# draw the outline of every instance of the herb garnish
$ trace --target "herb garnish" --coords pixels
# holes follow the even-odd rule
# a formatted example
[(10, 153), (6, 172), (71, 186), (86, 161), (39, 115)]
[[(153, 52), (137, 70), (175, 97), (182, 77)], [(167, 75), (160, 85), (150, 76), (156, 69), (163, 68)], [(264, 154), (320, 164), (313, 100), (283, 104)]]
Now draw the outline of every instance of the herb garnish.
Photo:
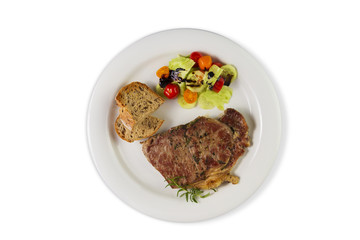
[[(191, 188), (189, 189), (187, 185), (183, 185), (183, 186), (178, 184), (178, 179), (182, 178), (184, 176), (179, 176), (181, 177), (168, 178), (167, 180), (171, 183), (168, 183), (165, 187), (165, 188), (169, 186), (174, 186), (180, 189), (177, 192), (177, 197), (181, 197), (180, 198), (185, 196), (186, 201), (188, 202), (189, 200), (192, 202), (198, 203), (198, 198), (205, 198), (211, 195), (210, 191), (206, 194), (202, 194), (204, 193), (204, 191), (199, 189), (200, 188)], [(213, 188), (210, 190), (213, 190), (215, 193), (217, 190)]]
[(198, 164), (200, 160), (200, 158), (195, 155), (192, 156), (194, 161)]
[(190, 142), (191, 139), (186, 136), (185, 139), (186, 137), (186, 145), (184, 146), (187, 146)]

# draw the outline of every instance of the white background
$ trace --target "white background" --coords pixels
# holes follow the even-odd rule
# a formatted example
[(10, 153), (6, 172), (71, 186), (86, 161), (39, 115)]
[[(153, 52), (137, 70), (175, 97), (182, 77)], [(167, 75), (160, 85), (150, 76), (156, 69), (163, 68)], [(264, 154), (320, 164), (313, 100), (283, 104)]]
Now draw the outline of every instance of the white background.
[[(0, 239), (127, 239), (131, 237), (165, 239), (229, 239), (360, 239), (360, 159), (359, 155), (360, 131), (360, 13), (356, 1), (187, 1), (153, 1), (1, 1), (0, 6), (0, 179)], [(272, 78), (281, 102), (284, 132), (278, 159), (265, 183), (250, 199), (232, 212), (208, 221), (186, 224), (172, 223), (151, 218), (132, 209), (119, 200), (102, 182), (90, 158), (86, 140), (86, 110), (92, 89), (99, 75), (108, 62), (121, 50), (134, 41), (153, 32), (178, 27), (194, 27), (217, 32), (238, 42), (263, 64)]]

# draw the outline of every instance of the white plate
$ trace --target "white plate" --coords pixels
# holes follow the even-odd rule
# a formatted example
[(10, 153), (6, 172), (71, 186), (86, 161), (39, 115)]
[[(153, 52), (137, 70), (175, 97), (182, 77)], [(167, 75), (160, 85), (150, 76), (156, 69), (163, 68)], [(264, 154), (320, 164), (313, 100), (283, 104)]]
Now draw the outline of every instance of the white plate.
[[(238, 206), (253, 194), (266, 177), (276, 157), (280, 142), (281, 128), (280, 110), (277, 95), (268, 76), (261, 65), (247, 52), (236, 43), (229, 39), (211, 32), (194, 29), (175, 29), (156, 33), (143, 38), (129, 46), (117, 55), (108, 65), (100, 76), (93, 90), (88, 109), (87, 124), (88, 143), (91, 155), (97, 170), (108, 187), (123, 201), (135, 209), (150, 216), (160, 219), (179, 222), (188, 222), (204, 220), (223, 214)], [(158, 68), (165, 65), (178, 54), (187, 55), (194, 51), (201, 51), (217, 58), (224, 63), (234, 64), (238, 71), (238, 79), (232, 83), (233, 97), (225, 107), (233, 107), (242, 113), (248, 122), (252, 144), (244, 156), (239, 159), (232, 172), (241, 178), (238, 185), (226, 184), (219, 187), (218, 191), (208, 198), (200, 199), (199, 203), (186, 202), (184, 198), (176, 198), (176, 190), (164, 188), (166, 184), (163, 178), (144, 157), (139, 142), (128, 143), (119, 139), (114, 130), (114, 122), (118, 112), (118, 108), (115, 103), (114, 98), (120, 88), (133, 81), (140, 81), (154, 88), (158, 81), (155, 74)], [(210, 110), (203, 110), (198, 107), (189, 110), (181, 108), (176, 101), (168, 100), (153, 114), (165, 120), (159, 132), (163, 131), (177, 125), (186, 123), (201, 115), (217, 118), (222, 112), (216, 109)]]

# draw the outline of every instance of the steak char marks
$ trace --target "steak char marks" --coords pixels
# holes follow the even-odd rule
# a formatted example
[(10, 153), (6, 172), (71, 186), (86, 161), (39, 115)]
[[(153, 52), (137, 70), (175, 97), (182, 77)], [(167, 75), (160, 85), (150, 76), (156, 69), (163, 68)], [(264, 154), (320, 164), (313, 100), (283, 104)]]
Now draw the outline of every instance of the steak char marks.
[(246, 149), (250, 144), (248, 133), (248, 126), (243, 116), (236, 110), (229, 108), (219, 120), (203, 117), (199, 117), (189, 123), (172, 128), (165, 132), (152, 136), (142, 143), (142, 149), (144, 154), (148, 160), (162, 175), (166, 179), (180, 177), (177, 182), (181, 185), (186, 185), (202, 189), (216, 188), (224, 181), (235, 184), (239, 182), (239, 177), (231, 175), (230, 171), (237, 161), (240, 156), (244, 154)]

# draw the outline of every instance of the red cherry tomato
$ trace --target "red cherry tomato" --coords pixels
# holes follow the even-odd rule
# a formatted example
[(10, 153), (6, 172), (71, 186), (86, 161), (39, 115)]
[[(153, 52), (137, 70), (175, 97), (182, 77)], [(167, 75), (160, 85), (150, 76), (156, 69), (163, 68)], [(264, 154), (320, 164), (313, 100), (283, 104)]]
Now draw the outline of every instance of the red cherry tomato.
[(222, 77), (218, 79), (215, 83), (212, 89), (214, 91), (218, 93), (222, 88), (224, 84), (224, 80)]
[(179, 94), (180, 90), (178, 85), (177, 84), (173, 84), (171, 83), (167, 85), (166, 86), (164, 90), (164, 94), (167, 98), (172, 99), (176, 98)]
[(203, 55), (202, 54), (198, 52), (192, 52), (190, 56), (190, 57), (193, 61), (197, 63), (199, 58)]
[(216, 62), (212, 64), (215, 65), (216, 65), (221, 68), (223, 65), (223, 64), (219, 62)]

